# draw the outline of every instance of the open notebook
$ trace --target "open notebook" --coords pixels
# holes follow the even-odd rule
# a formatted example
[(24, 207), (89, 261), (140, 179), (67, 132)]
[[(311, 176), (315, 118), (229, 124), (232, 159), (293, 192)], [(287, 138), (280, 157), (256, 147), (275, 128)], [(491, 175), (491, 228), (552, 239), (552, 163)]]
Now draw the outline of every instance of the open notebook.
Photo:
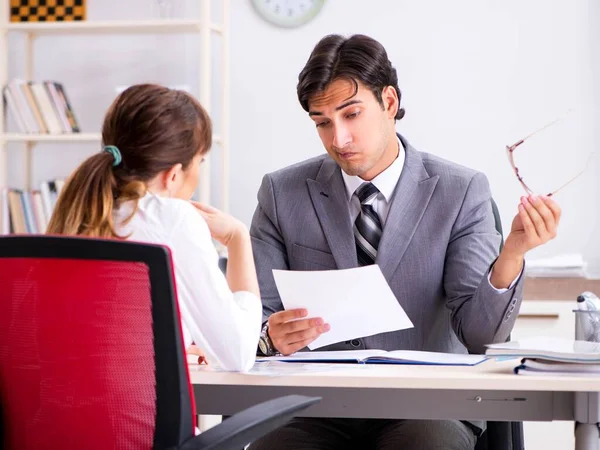
[(380, 350), (357, 350), (355, 351), (325, 351), (299, 352), (289, 356), (258, 357), (256, 361), (277, 361), (292, 362), (337, 363), (398, 364), (434, 365), (453, 366), (473, 366), (480, 363), (487, 358), (483, 355), (473, 355), (429, 352), (405, 350), (390, 351)]

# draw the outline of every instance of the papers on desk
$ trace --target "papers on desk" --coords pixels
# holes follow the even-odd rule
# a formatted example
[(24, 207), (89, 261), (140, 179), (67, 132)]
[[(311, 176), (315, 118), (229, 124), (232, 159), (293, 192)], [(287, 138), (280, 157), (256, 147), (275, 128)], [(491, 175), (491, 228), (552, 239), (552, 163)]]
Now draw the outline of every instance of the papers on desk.
[(412, 323), (394, 295), (377, 265), (371, 265), (353, 269), (318, 271), (291, 271), (273, 270), (274, 278), (285, 309), (306, 308), (309, 317), (321, 317), (325, 322), (330, 324), (330, 331), (323, 334), (308, 346), (311, 350), (335, 343), (381, 333), (405, 329), (414, 327)]
[(487, 346), (486, 355), (491, 357), (500, 356), (511, 356), (523, 358), (520, 365), (514, 368), (514, 372), (519, 375), (556, 376), (600, 376), (600, 343), (545, 337), (534, 337), (526, 339), (499, 344), (492, 344)]
[(540, 259), (528, 259), (524, 269), (528, 277), (586, 277), (586, 269), (587, 265), (581, 254), (565, 254), (552, 257)]
[(545, 337), (534, 337), (517, 341), (513, 341), (497, 344), (491, 344), (487, 346), (486, 356), (510, 356), (551, 361), (582, 363), (595, 363), (600, 364), (600, 343)]
[(403, 364), (426, 365), (461, 366), (472, 366), (483, 362), (487, 358), (483, 355), (476, 355), (441, 353), (405, 350), (388, 351), (382, 350), (357, 350), (355, 351), (347, 351), (299, 352), (289, 356), (281, 356), (257, 358), (257, 361), (276, 361), (308, 363), (308, 362), (319, 363), (347, 363), (380, 364)]
[(554, 361), (539, 359), (532, 359), (526, 358), (521, 361), (521, 364), (514, 369), (515, 373), (521, 375), (554, 376), (600, 376), (600, 364), (594, 363), (587, 363), (565, 362)]

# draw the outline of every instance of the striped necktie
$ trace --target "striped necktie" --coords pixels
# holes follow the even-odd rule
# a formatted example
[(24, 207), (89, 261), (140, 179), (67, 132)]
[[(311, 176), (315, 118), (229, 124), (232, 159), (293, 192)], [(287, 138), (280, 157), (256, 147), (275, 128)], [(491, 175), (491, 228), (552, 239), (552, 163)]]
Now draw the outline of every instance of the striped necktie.
[(375, 263), (376, 255), (382, 232), (382, 225), (378, 215), (371, 204), (366, 204), (379, 194), (379, 190), (371, 182), (365, 182), (354, 192), (361, 204), (361, 211), (356, 220), (354, 226), (354, 233), (359, 266), (371, 265)]

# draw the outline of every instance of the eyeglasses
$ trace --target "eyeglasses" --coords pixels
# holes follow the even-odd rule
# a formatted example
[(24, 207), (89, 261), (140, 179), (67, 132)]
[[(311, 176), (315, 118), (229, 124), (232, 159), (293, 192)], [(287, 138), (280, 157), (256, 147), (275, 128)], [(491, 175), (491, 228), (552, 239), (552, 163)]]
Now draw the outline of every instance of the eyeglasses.
[[(507, 155), (512, 168), (519, 182), (529, 196), (535, 193), (532, 189), (530, 189), (524, 181), (519, 169), (516, 165), (514, 159), (514, 151), (529, 138), (562, 120), (570, 111), (570, 110), (562, 116), (549, 123), (510, 146), (506, 146)], [(552, 196), (574, 181), (586, 171), (594, 154), (593, 152), (589, 154), (586, 164), (583, 169), (568, 181), (558, 188), (546, 195), (548, 196)]]

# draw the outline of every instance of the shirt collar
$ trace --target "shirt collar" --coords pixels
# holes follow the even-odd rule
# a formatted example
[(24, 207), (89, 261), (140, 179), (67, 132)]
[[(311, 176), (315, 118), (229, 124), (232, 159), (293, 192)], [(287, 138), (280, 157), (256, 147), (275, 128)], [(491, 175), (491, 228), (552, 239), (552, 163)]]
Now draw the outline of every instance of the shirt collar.
[[(403, 145), (399, 138), (397, 138), (399, 146), (399, 152), (398, 156), (391, 165), (378, 175), (371, 181), (384, 197), (387, 203), (389, 202), (392, 196), (402, 171), (405, 158), (405, 153)], [(366, 181), (357, 176), (353, 176), (346, 174), (342, 169), (342, 175), (346, 188), (348, 201), (351, 201), (353, 194), (359, 186)]]

